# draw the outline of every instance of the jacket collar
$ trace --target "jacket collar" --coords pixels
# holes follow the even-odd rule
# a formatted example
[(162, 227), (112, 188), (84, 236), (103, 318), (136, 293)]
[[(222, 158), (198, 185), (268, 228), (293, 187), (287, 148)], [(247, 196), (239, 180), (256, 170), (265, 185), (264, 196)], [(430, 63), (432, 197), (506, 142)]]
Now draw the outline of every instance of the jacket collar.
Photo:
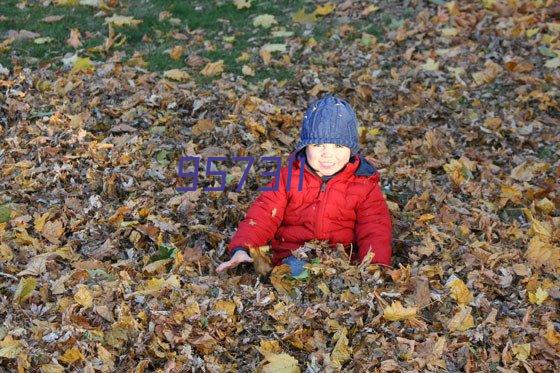
[[(338, 173), (350, 174), (354, 174), (357, 176), (361, 176), (370, 177), (376, 174), (377, 170), (375, 166), (370, 163), (365, 157), (360, 154), (357, 154), (351, 158), (347, 165)], [(293, 164), (292, 162), (293, 167), (299, 169), (301, 165), (305, 165), (306, 161), (306, 157), (304, 149), (296, 152), (295, 151), (290, 154), (289, 159), (294, 159)], [(335, 176), (339, 175), (337, 173)]]

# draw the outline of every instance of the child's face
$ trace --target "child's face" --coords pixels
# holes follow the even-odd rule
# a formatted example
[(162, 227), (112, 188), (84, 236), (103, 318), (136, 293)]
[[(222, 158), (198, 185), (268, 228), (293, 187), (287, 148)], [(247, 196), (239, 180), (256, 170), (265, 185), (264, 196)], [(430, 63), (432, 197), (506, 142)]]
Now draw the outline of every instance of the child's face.
[(306, 147), (306, 155), (309, 163), (317, 172), (321, 176), (329, 176), (334, 174), (340, 170), (349, 162), (351, 154), (351, 149), (342, 145), (332, 144), (313, 144)]

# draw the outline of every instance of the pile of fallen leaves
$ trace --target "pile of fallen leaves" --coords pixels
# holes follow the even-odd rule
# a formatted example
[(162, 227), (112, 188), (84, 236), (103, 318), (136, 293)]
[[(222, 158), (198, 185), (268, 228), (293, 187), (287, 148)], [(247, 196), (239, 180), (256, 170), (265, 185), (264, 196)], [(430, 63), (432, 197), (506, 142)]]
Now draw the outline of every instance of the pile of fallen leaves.
[[(396, 24), (383, 43), (368, 35), (350, 39), (352, 22), (342, 24), (320, 47), (294, 36), (286, 53), (300, 52), (295, 81), (265, 81), (254, 86), (231, 74), (222, 74), (208, 89), (189, 81), (180, 83), (112, 60), (82, 69), (0, 69), (0, 335), (0, 364), (8, 370), (55, 372), (79, 369), (86, 371), (255, 371), (370, 371), (505, 370), (546, 372), (560, 370), (560, 223), (558, 181), (560, 170), (558, 143), (560, 136), (559, 14), (552, 1), (448, 1), (417, 4), (415, 19)], [(395, 226), (394, 269), (351, 264), (344, 252), (326, 250), (324, 243), (309, 243), (307, 274), (294, 280), (285, 266), (271, 268), (265, 247), (251, 250), (256, 265), (218, 276), (213, 269), (226, 258), (225, 246), (259, 187), (269, 180), (252, 172), (243, 191), (234, 190), (245, 169), (232, 161), (217, 165), (228, 173), (226, 192), (204, 192), (202, 187), (219, 185), (217, 179), (205, 176), (205, 163), (209, 156), (286, 155), (292, 150), (306, 102), (323, 92), (334, 92), (348, 99), (358, 112), (363, 153), (376, 159)], [(177, 176), (178, 158), (184, 155), (201, 156), (199, 189), (179, 194), (176, 189), (192, 182)], [(359, 2), (348, 1), (334, 8), (331, 17), (362, 18), (375, 11)]]

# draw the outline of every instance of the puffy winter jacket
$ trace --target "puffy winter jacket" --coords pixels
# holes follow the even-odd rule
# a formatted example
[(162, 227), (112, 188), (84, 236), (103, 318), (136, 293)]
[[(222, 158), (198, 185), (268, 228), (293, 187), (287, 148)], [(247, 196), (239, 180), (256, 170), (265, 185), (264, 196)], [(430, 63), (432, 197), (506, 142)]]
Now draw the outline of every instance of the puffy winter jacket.
[[(257, 247), (270, 244), (273, 255), (272, 260), (274, 265), (280, 265), (281, 261), (306, 242), (314, 239), (327, 240), (333, 246), (339, 242), (348, 248), (352, 243), (358, 260), (362, 260), (370, 250), (375, 254), (371, 262), (390, 266), (392, 251), (391, 245), (392, 235), (392, 225), (390, 215), (379, 184), (379, 171), (363, 157), (358, 155), (351, 158), (344, 168), (328, 180), (324, 180), (306, 165), (304, 154), (293, 158), (291, 177), (289, 177), (289, 166), (281, 168), (278, 191), (263, 191), (250, 207), (228, 246), (230, 255), (239, 248)], [(303, 187), (298, 191), (302, 166), (304, 171)], [(274, 185), (274, 179), (268, 186)], [(290, 184), (287, 191), (288, 179)]]

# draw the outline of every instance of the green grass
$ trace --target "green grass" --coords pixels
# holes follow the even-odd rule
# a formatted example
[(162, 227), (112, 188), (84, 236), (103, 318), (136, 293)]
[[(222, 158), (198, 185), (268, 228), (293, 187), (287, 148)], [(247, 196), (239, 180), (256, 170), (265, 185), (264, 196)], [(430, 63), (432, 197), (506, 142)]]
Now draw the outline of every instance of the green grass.
[[(162, 71), (174, 68), (189, 68), (185, 61), (189, 54), (197, 54), (212, 61), (224, 60), (225, 71), (241, 75), (242, 64), (236, 59), (244, 52), (251, 54), (255, 68), (255, 76), (247, 80), (260, 80), (266, 78), (289, 79), (293, 74), (292, 69), (261, 65), (257, 53), (250, 50), (268, 43), (283, 43), (286, 39), (271, 36), (271, 29), (256, 28), (252, 24), (252, 17), (265, 13), (274, 15), (279, 23), (288, 30), (301, 35), (301, 26), (292, 24), (291, 14), (305, 5), (303, 0), (286, 1), (280, 5), (274, 1), (254, 1), (250, 9), (237, 10), (231, 2), (214, 1), (123, 0), (115, 14), (130, 16), (142, 21), (140, 25), (115, 28), (116, 32), (126, 37), (126, 43), (117, 49), (125, 53), (124, 62), (136, 52), (141, 53), (150, 70)], [(49, 63), (60, 67), (63, 54), (76, 52), (73, 48), (65, 43), (73, 27), (81, 31), (83, 46), (77, 51), (82, 56), (88, 56), (95, 61), (103, 61), (115, 51), (111, 49), (107, 56), (97, 52), (92, 52), (91, 48), (102, 45), (108, 34), (108, 27), (104, 23), (104, 17), (94, 17), (98, 9), (85, 6), (44, 6), (30, 1), (24, 9), (17, 8), (18, 0), (2, 0), (3, 5), (0, 9), (0, 15), (6, 18), (0, 22), (0, 35), (4, 36), (8, 30), (26, 30), (38, 33), (43, 37), (51, 37), (54, 41), (44, 44), (37, 44), (32, 40), (16, 40), (8, 50), (0, 53), (0, 63), (11, 68), (14, 62), (27, 66)], [(193, 43), (190, 33), (195, 30), (203, 30), (203, 38), (214, 46), (215, 50), (206, 50), (204, 43)], [(182, 59), (172, 60), (167, 52), (176, 45), (183, 45), (186, 49)], [(43, 17), (63, 15), (63, 19), (55, 23), (42, 22)], [(172, 23), (170, 19), (159, 21), (159, 13), (167, 10), (176, 21)], [(225, 38), (235, 36), (231, 49), (224, 49)], [(186, 41), (173, 38), (173, 32), (182, 33), (190, 38)], [(144, 37), (150, 38), (150, 43), (143, 42)], [(212, 79), (201, 77), (202, 83)]]
[[(258, 51), (265, 43), (285, 43), (287, 38), (271, 36), (273, 30), (285, 29), (306, 40), (313, 36), (320, 44), (329, 42), (329, 38), (338, 26), (334, 17), (319, 18), (311, 33), (305, 33), (305, 26), (292, 22), (292, 14), (302, 8), (311, 13), (317, 5), (306, 0), (253, 0), (251, 8), (238, 10), (230, 0), (122, 0), (112, 14), (131, 16), (143, 22), (136, 26), (115, 27), (114, 31), (127, 41), (122, 45), (111, 49), (106, 53), (92, 48), (102, 46), (108, 35), (108, 27), (104, 22), (104, 16), (95, 16), (99, 9), (87, 6), (42, 6), (39, 1), (28, 0), (22, 10), (17, 7), (19, 0), (1, 0), (0, 14), (5, 20), (0, 22), (0, 43), (4, 40), (7, 30), (28, 30), (53, 39), (51, 43), (37, 44), (31, 39), (15, 41), (6, 51), (0, 52), (0, 64), (11, 68), (14, 62), (21, 65), (33, 67), (39, 65), (50, 64), (54, 67), (60, 67), (64, 54), (77, 52), (82, 57), (86, 56), (95, 61), (105, 61), (117, 51), (124, 53), (123, 62), (127, 62), (137, 51), (147, 63), (147, 69), (153, 71), (163, 71), (175, 68), (186, 69), (200, 84), (208, 83), (213, 78), (207, 78), (186, 64), (187, 56), (195, 54), (212, 61), (224, 60), (224, 72), (240, 75), (243, 64), (253, 67), (255, 77), (245, 77), (250, 83), (270, 78), (281, 80), (293, 78), (294, 68), (262, 64)], [(356, 37), (361, 37), (361, 32), (373, 33), (381, 42), (386, 24), (369, 20), (365, 22), (356, 22)], [(253, 26), (252, 21), (254, 17), (263, 14), (273, 14), (279, 23), (268, 29)], [(83, 45), (77, 50), (65, 43), (74, 27), (81, 31)], [(179, 45), (183, 46), (185, 50), (182, 58), (173, 61), (168, 51)], [(55, 23), (42, 22), (43, 17), (63, 15), (63, 19)], [(171, 12), (171, 18), (160, 21), (159, 16), (162, 11)], [(250, 60), (246, 62), (237, 61), (244, 51), (250, 55)], [(186, 35), (187, 40), (178, 40), (173, 36), (178, 33)], [(202, 35), (202, 42), (196, 42), (194, 32)], [(236, 37), (227, 50), (227, 38)], [(297, 64), (298, 50), (291, 63)], [(346, 42), (350, 42), (355, 38), (351, 36)]]

